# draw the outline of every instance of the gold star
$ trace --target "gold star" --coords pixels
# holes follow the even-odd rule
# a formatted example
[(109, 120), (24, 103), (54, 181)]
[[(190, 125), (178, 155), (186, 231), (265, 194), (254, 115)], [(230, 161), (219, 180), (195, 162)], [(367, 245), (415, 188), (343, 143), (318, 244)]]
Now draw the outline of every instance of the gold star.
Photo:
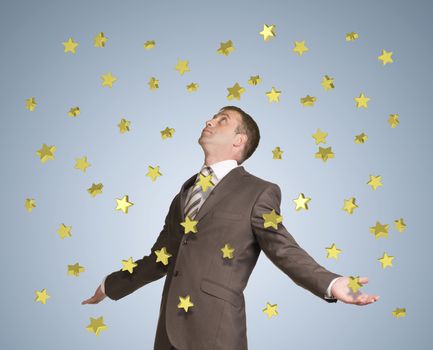
[(388, 122), (392, 128), (398, 127), (397, 126), (399, 123), (399, 114), (390, 114), (389, 117)]
[(105, 47), (105, 43), (107, 42), (108, 38), (104, 36), (104, 34), (103, 32), (99, 32), (94, 38), (94, 47), (102, 48)]
[(106, 74), (101, 76), (102, 81), (103, 79), (102, 86), (107, 86), (111, 88), (112, 88), (113, 84), (113, 83), (117, 81), (117, 78), (114, 76), (113, 76), (111, 72), (110, 72)]
[(353, 41), (357, 39), (358, 39), (359, 35), (358, 34), (354, 32), (349, 32), (351, 33), (346, 33), (346, 41)]
[(49, 146), (44, 143), (43, 142), (42, 148), (36, 152), (39, 157), (40, 157), (41, 163), (45, 163), (48, 160), (53, 160), (54, 158), (54, 153), (56, 149), (56, 147), (54, 146)]
[(89, 331), (95, 333), (96, 336), (98, 336), (100, 331), (102, 330), (106, 330), (107, 328), (107, 327), (103, 322), (103, 318), (102, 316), (96, 319), (91, 317), (90, 318), (90, 324), (85, 328)]
[(229, 92), (226, 99), (231, 100), (235, 98), (239, 100), (240, 100), (241, 94), (245, 92), (246, 91), (245, 88), (241, 87), (237, 82), (231, 88), (227, 88), (228, 92)]
[(350, 214), (353, 214), (353, 210), (359, 207), (355, 204), (355, 200), (357, 200), (353, 197), (351, 198), (346, 200), (345, 198), (344, 201), (344, 207), (341, 209), (343, 210)]
[(379, 187), (384, 185), (381, 182), (381, 177), (380, 175), (376, 176), (372, 175), (368, 175), (370, 176), (370, 180), (366, 183), (371, 186), (373, 190), (375, 190)]
[(81, 158), (76, 158), (76, 162), (74, 168), (80, 170), (84, 172), (86, 172), (86, 170), (91, 164), (87, 162), (87, 158), (88, 157), (84, 156), (80, 159)]
[(67, 40), (69, 41), (63, 42), (64, 47), (64, 51), (65, 53), (70, 52), (75, 54), (76, 47), (78, 46), (78, 43), (73, 41), (72, 37)]
[(392, 310), (392, 315), (397, 318), (404, 317), (406, 316), (406, 309), (404, 308), (396, 308), (393, 312)]
[(392, 267), (392, 260), (395, 258), (392, 256), (388, 256), (386, 252), (384, 252), (382, 257), (378, 259), (382, 265), (383, 270), (385, 267), (390, 266)]
[(389, 63), (393, 63), (393, 59), (391, 57), (393, 53), (391, 52), (387, 52), (386, 50), (382, 50), (382, 54), (379, 56), (378, 57), (379, 60), (382, 61), (382, 64), (385, 65)]
[(188, 215), (187, 217), (186, 215), (186, 220), (180, 223), (184, 228), (184, 234), (188, 234), (190, 232), (196, 233), (197, 231), (196, 224), (197, 226), (198, 221), (191, 220)]
[(122, 118), (119, 124), (117, 124), (120, 133), (123, 134), (128, 131), (130, 131), (130, 126), (131, 122), (123, 118)]
[(166, 247), (162, 247), (162, 249), (160, 250), (155, 250), (155, 253), (157, 257), (156, 260), (156, 262), (161, 262), (165, 265), (168, 265), (168, 258), (172, 257), (172, 255), (171, 254), (167, 252)]
[(255, 75), (257, 76), (250, 76), (250, 79), (248, 80), (248, 84), (256, 86), (258, 84), (262, 82), (262, 81), (259, 75)]
[(156, 181), (157, 177), (162, 176), (162, 175), (159, 171), (160, 166), (156, 166), (155, 168), (151, 166), (148, 166), (148, 173), (145, 175), (151, 177), (151, 178), (153, 182)]
[(313, 133), (312, 136), (315, 140), (315, 143), (316, 145), (322, 143), (326, 144), (326, 136), (329, 134), (326, 132), (322, 132), (319, 127), (314, 135)]
[(295, 211), (296, 210), (298, 211), (302, 209), (309, 210), (308, 205), (307, 203), (312, 199), (308, 197), (307, 197), (302, 193), (300, 193), (297, 199), (293, 199), (293, 201), (296, 205)]
[(151, 77), (151, 78), (148, 83), (150, 90), (155, 90), (159, 88), (159, 80), (154, 77)]
[(32, 98), (26, 99), (26, 108), (30, 111), (34, 111), (37, 104), (35, 100), (35, 97), (30, 97)]
[(68, 267), (67, 271), (68, 275), (74, 276), (78, 277), (81, 272), (84, 272), (84, 267), (79, 265), (79, 263), (75, 263), (74, 265), (68, 265)]
[(201, 172), (199, 175), (199, 180), (198, 180), (196, 185), (199, 185), (202, 189), (203, 193), (207, 191), (209, 187), (215, 186), (215, 185), (212, 180), (212, 175), (210, 174), (206, 176), (204, 176)]
[(62, 223), (60, 226), (60, 228), (56, 231), (59, 235), (61, 239), (63, 239), (67, 237), (71, 237), (71, 233), (70, 232), (72, 228), (72, 226), (66, 226)]
[(293, 52), (298, 53), (301, 57), (303, 53), (309, 50), (305, 45), (305, 40), (301, 42), (295, 41), (295, 47), (293, 48)]
[(324, 249), (326, 249), (328, 254), (327, 253), (327, 257), (328, 259), (332, 258), (336, 258), (334, 259), (338, 260), (339, 255), (341, 252), (341, 250), (337, 248), (335, 244), (333, 243), (331, 247), (327, 248)]
[(145, 42), (143, 46), (144, 46), (144, 49), (148, 50), (154, 48), (156, 44), (154, 40), (149, 40)]
[(371, 227), (370, 228), (370, 232), (375, 235), (375, 239), (377, 239), (381, 237), (387, 238), (388, 236), (388, 231), (389, 225), (387, 224), (382, 225), (379, 221), (376, 221), (376, 225)]
[(33, 199), (27, 198), (24, 205), (26, 209), (28, 212), (32, 212), (33, 208), (35, 208), (36, 207), (35, 202), (35, 200)]
[(124, 212), (126, 215), (128, 212), (128, 210), (130, 206), (134, 205), (133, 203), (129, 202), (129, 198), (128, 195), (124, 195), (121, 199), (118, 199), (116, 198), (117, 205), (115, 209), (115, 210), (119, 210)]
[(221, 250), (223, 254), (223, 258), (227, 258), (232, 259), (233, 257), (233, 253), (235, 249), (229, 244), (225, 244), (225, 246), (224, 247), (219, 250)]
[(316, 158), (321, 159), (325, 162), (329, 159), (334, 158), (334, 154), (331, 149), (332, 147), (323, 148), (319, 146), (319, 150), (315, 155)]
[(231, 40), (229, 40), (225, 43), (221, 42), (220, 45), (221, 46), (217, 49), (217, 53), (227, 56), (232, 52), (233, 52), (235, 48), (234, 48)]
[(262, 214), (262, 216), (264, 220), (264, 228), (272, 227), (277, 230), (278, 228), (278, 223), (281, 223), (283, 219), (283, 216), (278, 215), (275, 211), (275, 209), (272, 209), (271, 212)]
[(353, 293), (356, 293), (362, 286), (362, 285), (359, 281), (359, 276), (355, 277), (351, 276), (349, 276), (349, 282), (347, 286), (351, 289)]
[(265, 24), (263, 26), (263, 30), (258, 34), (262, 35), (265, 42), (269, 40), (271, 38), (276, 36), (275, 32), (274, 32), (276, 27), (275, 25), (271, 25), (269, 26)]
[(197, 90), (199, 86), (199, 84), (197, 83), (192, 83), (186, 86), (187, 90), (187, 91), (192, 92), (197, 91)]
[(46, 300), (51, 297), (51, 296), (47, 294), (46, 289), (47, 288), (45, 288), (40, 291), (35, 290), (36, 297), (34, 301), (37, 302), (39, 301), (40, 302), (43, 304), (46, 304)]
[(179, 299), (180, 301), (178, 305), (178, 308), (183, 308), (185, 312), (188, 312), (188, 308), (191, 307), (195, 306), (194, 305), (190, 300), (190, 295), (185, 296), (187, 297), (183, 297), (179, 296)]
[(400, 219), (393, 221), (395, 222), (395, 226), (396, 230), (400, 232), (400, 233), (404, 231), (406, 227), (406, 225), (403, 220), (403, 218), (400, 218)]
[(139, 265), (133, 261), (131, 256), (128, 260), (123, 260), (121, 261), (123, 266), (122, 269), (122, 271), (129, 271), (130, 275), (131, 274), (133, 273), (133, 269)]
[(282, 159), (282, 153), (285, 152), (281, 150), (279, 146), (275, 146), (277, 147), (272, 151), (273, 155), (273, 159)]
[(267, 314), (269, 320), (272, 316), (276, 316), (278, 315), (277, 308), (277, 304), (273, 304), (272, 306), (269, 302), (267, 302), (267, 306), (263, 309), (262, 310), (263, 313)]
[(356, 102), (356, 107), (359, 108), (364, 107), (362, 108), (367, 108), (367, 102), (371, 99), (367, 97), (362, 93), (361, 93), (359, 97), (355, 97), (354, 99)]
[(78, 116), (80, 114), (80, 110), (79, 107), (74, 107), (70, 108), (70, 109), (68, 113), (69, 116), (74, 117)]
[(355, 138), (354, 142), (357, 144), (365, 143), (365, 142), (368, 138), (366, 134), (365, 133), (361, 133), (361, 134), (355, 136)]
[(281, 93), (281, 91), (276, 90), (273, 86), (271, 90), (271, 91), (266, 92), (266, 96), (268, 97), (268, 102), (279, 102), (279, 97)]
[(334, 78), (332, 78), (327, 75), (325, 75), (321, 83), (322, 86), (324, 87), (325, 91), (332, 89), (334, 89)]
[(175, 131), (175, 129), (173, 128), (166, 127), (164, 130), (160, 131), (161, 135), (161, 136), (163, 140), (167, 138), (172, 138)]
[(300, 102), (304, 107), (307, 106), (313, 106), (316, 100), (316, 97), (311, 96), (307, 95), (306, 97), (300, 98)]
[(178, 59), (178, 62), (175, 68), (182, 76), (185, 72), (190, 71), (190, 70), (188, 66), (188, 62), (187, 60), (183, 61), (180, 59)]
[(88, 193), (90, 193), (94, 198), (97, 194), (101, 194), (102, 192), (103, 185), (102, 183), (96, 184), (92, 183), (92, 184), (91, 188), (87, 189)]

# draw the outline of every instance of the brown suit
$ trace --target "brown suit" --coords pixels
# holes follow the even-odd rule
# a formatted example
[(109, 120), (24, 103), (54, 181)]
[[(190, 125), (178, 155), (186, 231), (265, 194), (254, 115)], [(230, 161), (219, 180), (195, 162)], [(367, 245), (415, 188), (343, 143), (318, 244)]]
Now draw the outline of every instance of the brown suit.
[[(110, 299), (118, 300), (151, 282), (166, 276), (162, 296), (154, 350), (169, 350), (171, 345), (180, 350), (247, 350), (247, 344), (244, 291), (251, 273), (262, 249), (271, 261), (297, 284), (327, 302), (336, 302), (336, 299), (324, 299), (325, 293), (332, 279), (341, 275), (331, 272), (320, 265), (304, 250), (300, 247), (281, 222), (276, 230), (272, 227), (264, 228), (263, 214), (275, 209), (276, 213), (280, 215), (281, 191), (278, 185), (259, 178), (247, 172), (242, 165), (233, 169), (219, 181), (194, 218), (198, 223), (196, 227), (198, 232), (185, 234), (180, 222), (184, 221), (184, 205), (188, 188), (193, 185), (198, 174), (195, 174), (183, 184), (181, 189), (172, 202), (163, 228), (151, 250), (151, 254), (136, 261), (138, 265), (131, 274), (127, 271), (116, 271), (107, 276), (105, 283), (105, 293)], [(168, 265), (157, 262), (154, 250), (159, 250), (164, 246), (171, 255)], [(184, 297), (189, 294), (194, 305), (187, 312), (177, 307), (180, 296)], [(224, 258), (220, 249), (228, 242), (235, 250), (232, 259)]]

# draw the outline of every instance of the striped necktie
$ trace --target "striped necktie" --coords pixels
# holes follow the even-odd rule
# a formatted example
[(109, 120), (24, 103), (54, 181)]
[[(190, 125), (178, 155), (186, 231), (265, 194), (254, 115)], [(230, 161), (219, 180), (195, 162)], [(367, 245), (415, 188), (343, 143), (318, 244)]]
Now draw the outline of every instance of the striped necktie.
[[(185, 217), (188, 216), (192, 221), (203, 203), (207, 198), (214, 187), (214, 186), (209, 187), (204, 193), (202, 187), (197, 184), (200, 178), (200, 174), (199, 174), (192, 189), (190, 192), (189, 198), (186, 202), (185, 209)], [(212, 175), (211, 181), (215, 186), (217, 181), (215, 174), (211, 168), (207, 166), (204, 166), (200, 173), (204, 176)]]

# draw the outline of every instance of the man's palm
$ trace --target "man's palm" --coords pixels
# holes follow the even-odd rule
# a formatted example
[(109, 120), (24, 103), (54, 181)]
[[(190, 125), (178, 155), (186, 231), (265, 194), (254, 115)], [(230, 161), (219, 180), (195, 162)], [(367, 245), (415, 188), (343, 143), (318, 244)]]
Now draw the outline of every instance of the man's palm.
[[(379, 299), (379, 295), (371, 295), (363, 293), (360, 290), (355, 293), (350, 289), (348, 285), (349, 281), (349, 277), (342, 276), (337, 280), (332, 287), (331, 292), (335, 298), (345, 303), (351, 304), (362, 305), (367, 305), (376, 301)], [(368, 283), (368, 277), (359, 277), (360, 284), (364, 284)]]

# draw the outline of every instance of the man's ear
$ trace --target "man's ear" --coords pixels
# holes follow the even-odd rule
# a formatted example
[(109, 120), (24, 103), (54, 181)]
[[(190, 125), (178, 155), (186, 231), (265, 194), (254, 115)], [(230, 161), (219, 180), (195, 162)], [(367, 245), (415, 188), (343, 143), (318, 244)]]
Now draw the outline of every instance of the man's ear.
[(239, 147), (243, 144), (246, 144), (248, 138), (246, 134), (238, 133), (240, 134), (236, 134), (235, 139), (234, 146)]

